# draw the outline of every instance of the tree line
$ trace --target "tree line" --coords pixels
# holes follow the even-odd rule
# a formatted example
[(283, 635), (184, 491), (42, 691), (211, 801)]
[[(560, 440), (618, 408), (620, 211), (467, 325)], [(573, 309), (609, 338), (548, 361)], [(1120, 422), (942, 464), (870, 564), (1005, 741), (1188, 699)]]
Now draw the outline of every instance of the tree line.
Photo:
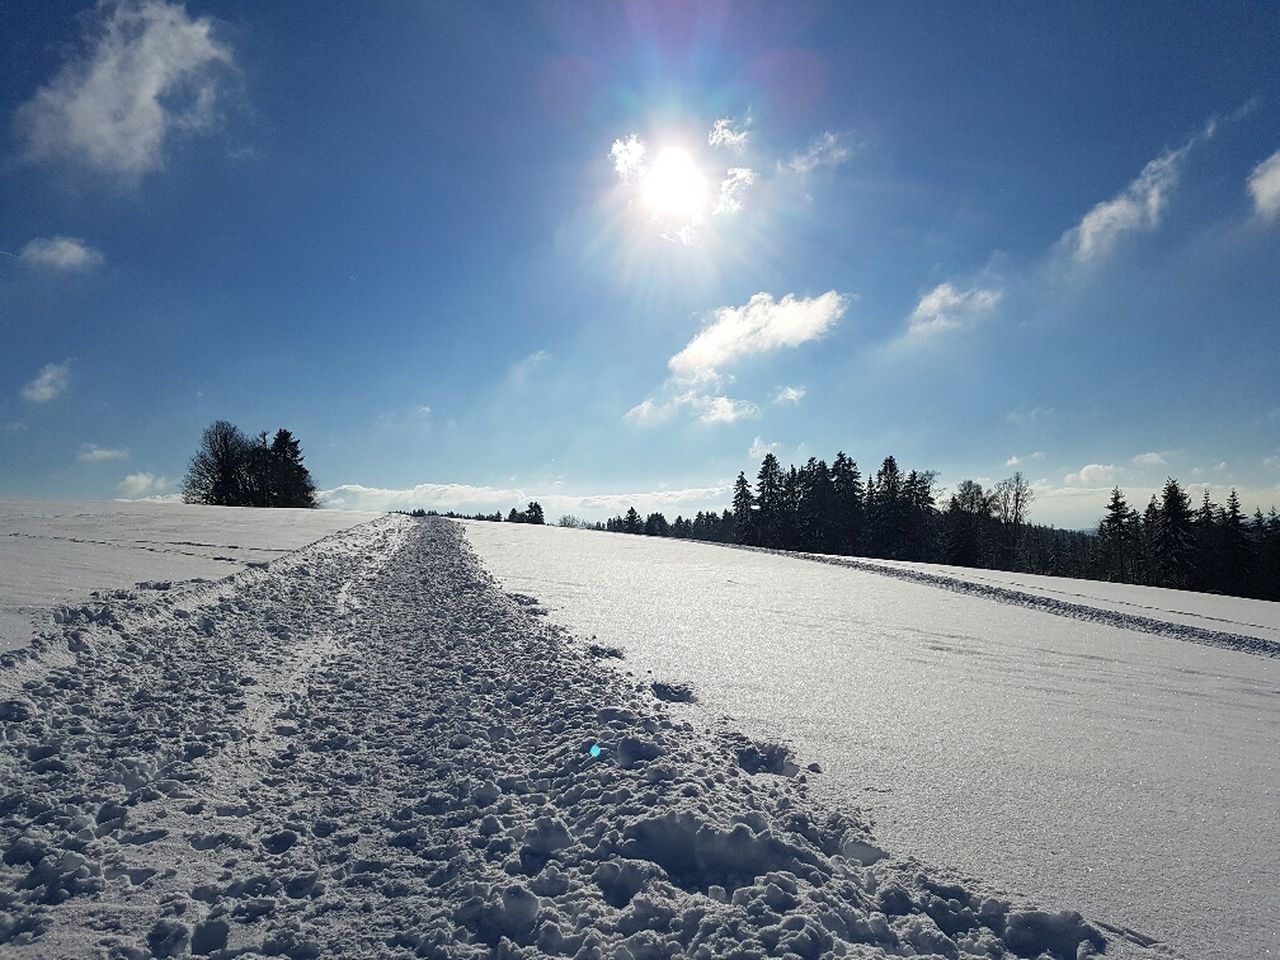
[(229, 421), (218, 420), (203, 431), (199, 448), (190, 461), (183, 483), (182, 494), (184, 502), (213, 505), (261, 507), (316, 507), (316, 487), (305, 465), (299, 442), (287, 429), (279, 429), (269, 441), (266, 431), (250, 437)]
[(1171, 478), (1140, 514), (1131, 508), (1117, 487), (1096, 532), (1065, 530), (1029, 522), (1035, 491), (1020, 471), (986, 489), (976, 480), (964, 480), (939, 504), (935, 470), (902, 470), (893, 456), (886, 457), (875, 474), (864, 479), (856, 462), (841, 451), (830, 464), (816, 458), (784, 470), (773, 453), (766, 454), (753, 485), (741, 471), (733, 486), (732, 507), (668, 521), (662, 512), (641, 516), (634, 508), (594, 526), (567, 515), (560, 524), (632, 534), (713, 541), (801, 551), (917, 561), (1199, 590), (1280, 600), (1280, 518), (1273, 507), (1265, 517), (1259, 509), (1246, 519), (1234, 489), (1222, 507), (1212, 502), (1207, 491), (1199, 510), (1193, 510), (1182, 484)]

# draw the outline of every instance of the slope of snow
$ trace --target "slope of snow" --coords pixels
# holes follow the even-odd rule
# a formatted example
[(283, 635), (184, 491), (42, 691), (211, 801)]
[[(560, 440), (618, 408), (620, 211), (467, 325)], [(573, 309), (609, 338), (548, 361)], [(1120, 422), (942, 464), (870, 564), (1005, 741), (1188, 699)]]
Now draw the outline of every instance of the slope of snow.
[(1182, 624), (1207, 630), (1254, 637), (1280, 645), (1280, 603), (1165, 588), (1084, 580), (903, 561), (881, 560), (858, 560), (864, 564), (896, 570), (914, 571), (967, 583), (988, 585), (1131, 616), (1153, 618), (1172, 624)]
[[(1280, 660), (1170, 638), (1114, 626), (845, 566), (705, 544), (520, 525), (468, 523), (466, 537), (506, 587), (538, 597), (556, 621), (625, 653), (627, 663), (660, 679), (690, 682), (705, 716), (729, 715), (750, 734), (793, 741), (802, 759), (821, 762), (816, 794), (829, 803), (863, 806), (876, 818), (878, 843), (943, 863), (1154, 939), (1181, 957), (1218, 958), (1280, 956), (1280, 857), (1270, 835), (1280, 809)], [(1213, 597), (1237, 624), (1274, 622), (1247, 600), (1235, 616), (1230, 602)], [(1080, 593), (1092, 585), (1059, 581), (1055, 588)]]
[(0, 500), (0, 652), (25, 645), (55, 606), (81, 600), (96, 590), (132, 587), (141, 581), (219, 579), (253, 564), (269, 561), (311, 542), (379, 515), (370, 513), (285, 509), (268, 511), (155, 502), (92, 502)]
[(694, 729), (684, 705), (666, 703), (646, 684), (600, 665), (590, 647), (550, 623), (528, 598), (501, 593), (447, 521), (385, 517), (223, 581), (164, 590), (123, 590), (59, 612), (59, 625), (24, 650), (0, 658), (0, 952), (6, 957), (413, 957), (735, 958), (849, 956), (1043, 957), (1077, 960), (1107, 946), (1102, 933), (1076, 913), (1020, 906), (972, 881), (883, 855), (853, 810), (825, 810), (783, 751), (723, 729)]

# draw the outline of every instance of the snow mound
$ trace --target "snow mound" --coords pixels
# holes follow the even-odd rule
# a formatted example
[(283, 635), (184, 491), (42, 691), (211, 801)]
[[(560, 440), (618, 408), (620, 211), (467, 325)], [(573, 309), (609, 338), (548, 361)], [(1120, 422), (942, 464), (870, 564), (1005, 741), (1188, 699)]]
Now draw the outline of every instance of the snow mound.
[(974, 883), (884, 855), (855, 813), (822, 811), (785, 750), (729, 734), (697, 732), (646, 684), (601, 665), (591, 649), (547, 620), (533, 602), (501, 593), (448, 521), (388, 516), (213, 585), (114, 593), (100, 602), (62, 610), (58, 627), (0, 669), (0, 950), (5, 956), (414, 957), (734, 958), (850, 956), (1037, 957), (1071, 960), (1105, 950), (1105, 937), (1079, 916), (1017, 906)]

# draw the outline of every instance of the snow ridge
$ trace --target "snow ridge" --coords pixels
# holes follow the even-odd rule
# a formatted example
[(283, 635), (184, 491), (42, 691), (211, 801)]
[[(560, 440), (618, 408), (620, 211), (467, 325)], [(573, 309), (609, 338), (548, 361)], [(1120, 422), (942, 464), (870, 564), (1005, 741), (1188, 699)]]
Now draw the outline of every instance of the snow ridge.
[(841, 556), (780, 550), (762, 547), (738, 546), (737, 548), (825, 563), (980, 597), (1007, 604), (1025, 607), (1068, 618), (1086, 621), (1274, 658), (1280, 657), (1280, 643), (1272, 640), (1167, 621), (1141, 615), (1104, 609), (984, 583)]
[(271, 956), (579, 958), (901, 956), (1079, 958), (1106, 949), (1104, 935), (1077, 914), (1021, 908), (974, 883), (883, 854), (855, 813), (823, 811), (808, 797), (806, 775), (779, 776), (741, 758), (775, 754), (779, 748), (692, 726), (648, 685), (604, 666), (587, 646), (496, 586), (450, 521), (387, 517), (328, 538), (263, 568), (186, 591), (120, 591), (100, 603), (62, 611), (60, 629), (0, 668), (0, 939), (5, 957)]

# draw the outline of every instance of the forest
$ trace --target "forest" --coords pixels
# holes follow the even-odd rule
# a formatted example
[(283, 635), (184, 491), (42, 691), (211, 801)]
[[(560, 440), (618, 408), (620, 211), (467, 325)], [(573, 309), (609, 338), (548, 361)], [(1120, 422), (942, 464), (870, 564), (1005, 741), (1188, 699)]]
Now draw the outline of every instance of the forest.
[(943, 502), (939, 502), (935, 471), (911, 469), (904, 474), (893, 455), (885, 458), (875, 474), (864, 479), (857, 463), (841, 451), (830, 465), (816, 458), (784, 470), (774, 454), (766, 454), (753, 486), (742, 472), (735, 481), (731, 508), (668, 520), (661, 512), (641, 516), (634, 508), (603, 523), (589, 524), (568, 515), (559, 524), (631, 534), (702, 540), (798, 551), (953, 564), (963, 566), (1159, 586), (1268, 599), (1280, 599), (1280, 518), (1273, 507), (1265, 517), (1259, 508), (1246, 517), (1234, 489), (1220, 506), (1206, 493), (1196, 509), (1184, 487), (1172, 477), (1140, 512), (1129, 504), (1120, 488), (1114, 488), (1097, 531), (1066, 530), (1029, 522), (1036, 491), (1020, 472), (986, 489), (975, 480), (963, 480)]

